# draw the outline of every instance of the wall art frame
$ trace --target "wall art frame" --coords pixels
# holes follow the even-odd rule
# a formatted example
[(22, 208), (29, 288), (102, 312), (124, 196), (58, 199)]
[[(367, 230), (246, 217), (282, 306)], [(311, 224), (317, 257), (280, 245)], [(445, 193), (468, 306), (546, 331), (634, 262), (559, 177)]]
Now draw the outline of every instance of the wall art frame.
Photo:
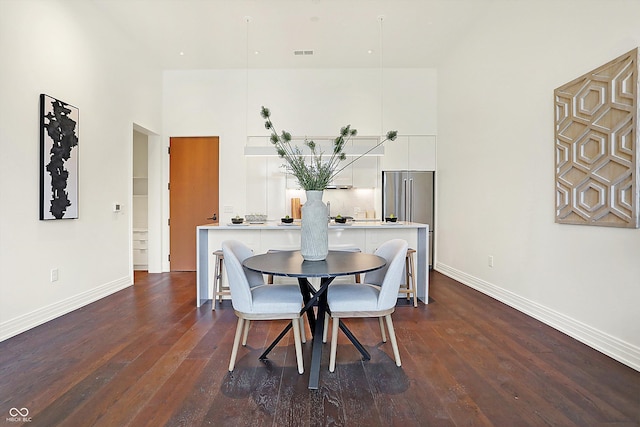
[(556, 223), (633, 228), (639, 228), (640, 190), (638, 122), (639, 118), (638, 93), (639, 88), (638, 47), (554, 90), (555, 114), (555, 139)]
[(79, 128), (79, 108), (45, 94), (40, 94), (40, 220), (71, 219), (78, 219), (78, 210), (79, 162), (78, 158)]

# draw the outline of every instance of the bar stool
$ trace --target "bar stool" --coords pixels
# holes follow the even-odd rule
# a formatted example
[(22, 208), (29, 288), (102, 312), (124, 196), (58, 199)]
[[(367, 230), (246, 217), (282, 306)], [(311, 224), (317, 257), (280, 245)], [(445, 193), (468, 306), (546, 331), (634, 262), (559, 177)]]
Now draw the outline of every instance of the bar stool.
[(406, 255), (405, 260), (405, 283), (400, 286), (399, 292), (406, 294), (407, 300), (411, 300), (411, 295), (413, 295), (413, 303), (414, 307), (417, 307), (417, 290), (415, 274), (414, 254), (416, 253), (416, 249), (409, 248)]
[(230, 288), (224, 285), (223, 282), (224, 258), (223, 252), (221, 249), (213, 252), (213, 254), (216, 258), (215, 260), (215, 264), (213, 280), (213, 291), (212, 306), (212, 310), (215, 310), (216, 300), (217, 298), (222, 303), (222, 296), (227, 295), (231, 295)]

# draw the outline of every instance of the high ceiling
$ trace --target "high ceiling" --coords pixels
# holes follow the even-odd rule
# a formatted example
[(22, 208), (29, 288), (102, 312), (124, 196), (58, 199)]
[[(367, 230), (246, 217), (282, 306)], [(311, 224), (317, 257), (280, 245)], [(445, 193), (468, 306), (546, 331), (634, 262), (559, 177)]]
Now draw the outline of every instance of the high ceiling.
[[(477, 21), (490, 0), (92, 0), (103, 16), (114, 21), (128, 37), (156, 56), (163, 69), (262, 68), (324, 68), (379, 67), (381, 63), (385, 67), (435, 67), (451, 46), (457, 44), (469, 27)], [(294, 55), (294, 51), (313, 51), (313, 54)]]

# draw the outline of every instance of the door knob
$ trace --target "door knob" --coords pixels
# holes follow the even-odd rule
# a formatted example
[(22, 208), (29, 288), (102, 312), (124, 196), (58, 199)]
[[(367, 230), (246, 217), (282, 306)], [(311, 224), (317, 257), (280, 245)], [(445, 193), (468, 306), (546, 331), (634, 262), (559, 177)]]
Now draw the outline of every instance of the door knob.
[(208, 218), (205, 219), (207, 219), (215, 221), (217, 220), (217, 213), (213, 213), (213, 216)]

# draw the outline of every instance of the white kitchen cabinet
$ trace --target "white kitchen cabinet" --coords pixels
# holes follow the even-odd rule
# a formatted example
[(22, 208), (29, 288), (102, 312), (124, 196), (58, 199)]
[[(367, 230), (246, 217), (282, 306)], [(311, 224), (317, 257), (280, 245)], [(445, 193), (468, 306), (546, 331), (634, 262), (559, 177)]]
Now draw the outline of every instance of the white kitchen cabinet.
[(353, 165), (353, 188), (375, 188), (377, 185), (379, 171), (378, 162), (378, 157), (374, 157), (364, 156), (356, 161)]
[[(246, 208), (247, 212), (232, 212), (232, 217), (236, 215), (243, 216), (247, 213), (260, 213), (264, 211), (267, 205), (266, 186), (268, 162), (269, 157), (254, 157), (250, 156), (245, 158), (246, 178), (246, 188), (245, 192), (246, 198)], [(237, 189), (239, 192), (243, 189)]]
[(407, 170), (408, 166), (408, 154), (409, 140), (408, 136), (398, 136), (395, 141), (387, 141), (385, 144), (385, 148), (384, 155), (381, 160), (382, 170)]
[(285, 168), (282, 167), (284, 160), (278, 157), (268, 157), (267, 161), (266, 192), (264, 196), (266, 199), (266, 209), (263, 213), (267, 214), (268, 218), (280, 218), (286, 215), (286, 174)]
[(385, 143), (385, 154), (381, 160), (382, 170), (411, 170), (436, 171), (436, 139), (435, 135), (414, 135), (408, 136), (399, 136), (396, 140)]
[(241, 216), (248, 214), (265, 214), (270, 218), (279, 218), (285, 214), (282, 207), (285, 199), (285, 190), (289, 184), (285, 171), (281, 166), (284, 160), (276, 156), (249, 156), (245, 157), (246, 167), (246, 212), (234, 212), (233, 215), (237, 214)]

